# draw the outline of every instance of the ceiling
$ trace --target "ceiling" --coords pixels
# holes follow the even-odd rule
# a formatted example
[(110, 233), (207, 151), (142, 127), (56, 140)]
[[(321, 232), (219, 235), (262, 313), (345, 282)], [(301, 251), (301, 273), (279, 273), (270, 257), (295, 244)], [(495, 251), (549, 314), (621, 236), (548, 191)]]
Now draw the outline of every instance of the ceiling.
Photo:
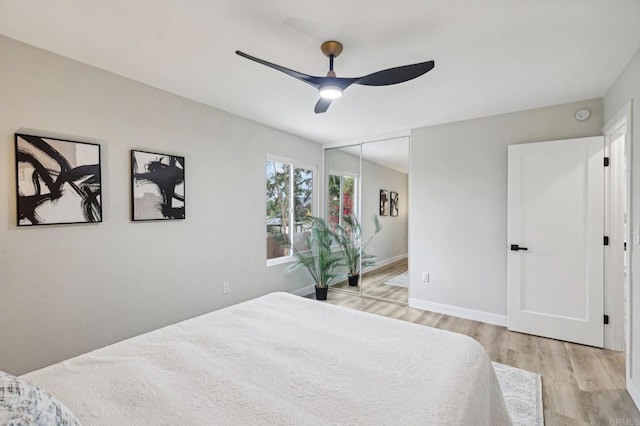
[[(55, 0), (0, 0), (0, 33), (7, 36), (150, 85), (322, 143), (369, 140), (430, 125), (603, 96), (640, 46), (640, 1), (636, 0), (429, 0), (368, 0), (326, 0), (319, 2), (292, 0)], [(337, 39), (345, 46), (334, 66), (339, 77), (363, 76), (377, 70), (434, 59), (436, 69), (415, 80), (395, 86), (381, 87), (352, 86), (324, 115), (312, 112), (318, 95), (315, 89), (288, 76), (235, 55), (235, 49), (311, 75), (325, 75), (329, 64), (318, 48), (323, 41)]]
[(330, 149), (338, 149), (358, 157), (362, 155), (363, 160), (364, 159), (405, 174), (409, 173), (409, 137), (401, 137), (372, 142), (365, 143), (361, 145), (353, 145)]

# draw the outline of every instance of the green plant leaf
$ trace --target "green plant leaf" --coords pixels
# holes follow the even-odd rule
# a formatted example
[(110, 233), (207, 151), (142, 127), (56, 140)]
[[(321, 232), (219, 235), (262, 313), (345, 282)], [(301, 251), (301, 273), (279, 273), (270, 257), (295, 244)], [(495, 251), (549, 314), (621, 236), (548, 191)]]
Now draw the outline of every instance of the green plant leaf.
[(364, 244), (362, 241), (362, 229), (361, 225), (355, 216), (345, 216), (342, 220), (342, 224), (338, 224), (332, 234), (340, 249), (342, 255), (341, 266), (345, 266), (348, 270), (349, 275), (358, 275), (362, 268), (375, 265), (375, 256), (365, 252), (365, 250), (375, 235), (382, 229), (377, 216), (374, 217), (375, 232)]
[(327, 287), (339, 275), (335, 271), (339, 265), (341, 260), (339, 256), (332, 252), (331, 247), (333, 240), (333, 233), (323, 218), (314, 217), (310, 217), (311, 225), (310, 231), (307, 238), (307, 245), (311, 250), (302, 252), (289, 240), (288, 236), (283, 235), (282, 244), (286, 247), (291, 248), (293, 255), (296, 259), (295, 263), (288, 268), (288, 270), (294, 270), (298, 268), (303, 267), (307, 269), (314, 280), (316, 287)]

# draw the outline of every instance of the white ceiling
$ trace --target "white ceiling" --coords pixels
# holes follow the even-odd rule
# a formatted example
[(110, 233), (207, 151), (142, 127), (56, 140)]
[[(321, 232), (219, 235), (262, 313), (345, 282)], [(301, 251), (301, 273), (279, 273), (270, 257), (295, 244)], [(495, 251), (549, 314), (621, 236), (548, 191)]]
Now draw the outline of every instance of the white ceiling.
[(358, 157), (362, 155), (363, 159), (370, 161), (391, 169), (407, 174), (409, 173), (409, 137), (402, 137), (373, 142), (364, 143), (361, 150), (360, 145), (353, 145), (332, 149), (339, 149)]
[[(325, 0), (316, 2), (293, 0), (0, 0), (0, 34), (25, 42), (292, 133), (323, 143), (347, 140), (369, 140), (423, 126), (603, 96), (640, 45), (640, 0), (400, 0)], [(390, 67), (435, 59), (436, 69), (417, 79), (397, 86), (381, 87), (351, 86), (325, 115), (312, 113), (318, 95), (313, 88), (290, 77), (235, 55), (236, 49), (308, 74), (325, 75), (329, 64), (318, 48), (322, 42), (333, 38), (344, 43), (344, 52), (334, 63), (338, 76), (359, 76)]]

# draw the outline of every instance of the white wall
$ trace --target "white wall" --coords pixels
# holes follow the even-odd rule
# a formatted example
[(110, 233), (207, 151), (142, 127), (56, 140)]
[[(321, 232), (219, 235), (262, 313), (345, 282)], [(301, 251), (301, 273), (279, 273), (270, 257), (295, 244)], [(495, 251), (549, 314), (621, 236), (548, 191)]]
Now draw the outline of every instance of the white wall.
[[(603, 124), (602, 99), (579, 102), (417, 129), (413, 130), (411, 136), (411, 219), (410, 252), (411, 306), (440, 311), (497, 323), (505, 322), (507, 310), (507, 146), (513, 144), (599, 135)], [(575, 112), (581, 108), (589, 108), (593, 113), (589, 120), (580, 122), (575, 119)], [(421, 272), (430, 272), (430, 283), (422, 283)]]
[[(372, 162), (364, 160), (362, 173), (363, 179), (362, 222), (365, 237), (372, 235), (375, 231), (374, 215), (378, 217), (381, 229), (371, 242), (367, 249), (368, 253), (376, 255), (378, 264), (386, 264), (406, 256), (408, 251), (408, 175)], [(381, 189), (397, 192), (399, 197), (398, 216), (379, 216), (379, 193)], [(362, 148), (366, 150), (366, 144)]]
[[(313, 283), (303, 271), (291, 275), (284, 272), (285, 265), (266, 268), (265, 217), (265, 163), (268, 153), (295, 158), (309, 164), (322, 164), (322, 146), (291, 135), (0, 36), (0, 160), (2, 175), (0, 184), (0, 370), (20, 374), (84, 352), (171, 323), (276, 290), (293, 291)], [(16, 228), (16, 199), (13, 133), (30, 129), (42, 134), (60, 134), (73, 139), (97, 142), (102, 145), (103, 223), (88, 225), (66, 225), (28, 228)], [(130, 150), (134, 148), (186, 156), (186, 221), (134, 223), (130, 222)], [(230, 282), (230, 294), (222, 295), (222, 281)]]
[[(640, 49), (633, 57), (628, 65), (608, 91), (604, 99), (604, 116), (605, 122), (611, 120), (631, 100), (633, 108), (632, 126), (631, 171), (631, 222), (632, 228), (636, 233), (640, 226), (640, 154), (640, 132), (632, 129), (635, 123), (636, 127), (640, 121), (640, 108), (638, 104), (640, 100)], [(626, 365), (631, 372), (631, 381), (627, 383), (629, 391), (637, 405), (640, 405), (640, 373), (640, 344), (640, 292), (636, 288), (636, 281), (640, 267), (640, 250), (637, 243), (630, 245), (631, 251), (631, 318), (632, 322), (631, 333), (630, 355), (631, 365)]]

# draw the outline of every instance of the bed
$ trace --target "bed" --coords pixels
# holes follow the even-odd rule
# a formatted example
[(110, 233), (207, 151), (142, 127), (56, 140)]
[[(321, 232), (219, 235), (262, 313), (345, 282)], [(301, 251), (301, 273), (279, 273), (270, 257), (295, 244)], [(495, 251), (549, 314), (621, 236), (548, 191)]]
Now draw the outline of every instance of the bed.
[(283, 293), (273, 293), (268, 295), (135, 337), (27, 374), (21, 378), (45, 389), (69, 407), (83, 425), (327, 425), (468, 425), (508, 425), (510, 421), (494, 371), (486, 353), (477, 342), (466, 336), (335, 306)]

